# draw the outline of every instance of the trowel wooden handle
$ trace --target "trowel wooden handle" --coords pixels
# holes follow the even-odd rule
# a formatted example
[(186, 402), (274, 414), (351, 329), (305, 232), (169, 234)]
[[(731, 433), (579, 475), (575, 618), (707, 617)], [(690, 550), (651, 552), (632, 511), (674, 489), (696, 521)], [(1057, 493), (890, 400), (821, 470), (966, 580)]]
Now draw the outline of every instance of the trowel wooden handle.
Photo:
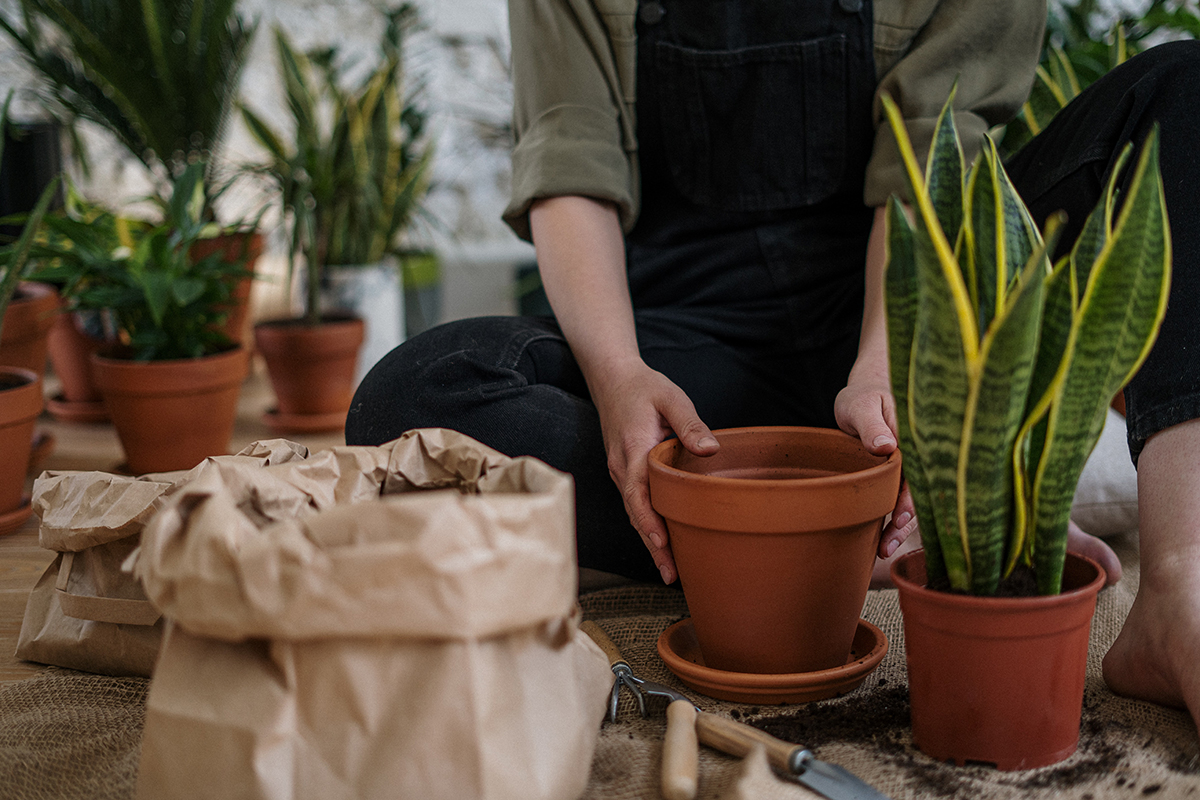
[(665, 800), (693, 800), (697, 794), (698, 777), (698, 744), (696, 726), (697, 711), (692, 703), (684, 699), (671, 701), (667, 709), (667, 725), (663, 748), (662, 765), (662, 795)]
[(580, 623), (580, 629), (592, 638), (608, 658), (611, 666), (615, 666), (619, 663), (627, 663), (618, 647), (606, 633), (594, 621), (586, 620)]
[(805, 750), (801, 746), (781, 740), (752, 726), (707, 712), (700, 712), (695, 721), (695, 728), (700, 742), (728, 754), (740, 757), (744, 757), (750, 753), (755, 744), (760, 744), (765, 748), (768, 761), (776, 768), (788, 774), (794, 773), (793, 754)]

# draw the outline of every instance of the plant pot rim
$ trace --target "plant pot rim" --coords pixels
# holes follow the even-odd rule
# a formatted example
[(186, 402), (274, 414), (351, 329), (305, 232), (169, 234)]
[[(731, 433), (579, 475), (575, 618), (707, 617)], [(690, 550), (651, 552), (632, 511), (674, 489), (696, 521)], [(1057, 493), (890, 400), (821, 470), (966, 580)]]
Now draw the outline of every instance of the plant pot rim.
[[(666, 477), (678, 480), (701, 480), (714, 486), (732, 488), (751, 485), (764, 488), (811, 487), (836, 487), (882, 476), (896, 469), (901, 457), (898, 449), (885, 456), (871, 456), (883, 459), (880, 463), (854, 471), (825, 476), (784, 478), (749, 478), (711, 475), (677, 468), (665, 463), (665, 454), (682, 445), (676, 437), (659, 442), (650, 452), (648, 458), (650, 470)], [(838, 429), (797, 426), (749, 426), (714, 430), (713, 435), (719, 440), (749, 434), (793, 433), (820, 439), (858, 442), (858, 439)]]
[(39, 376), (33, 371), (24, 367), (5, 365), (0, 365), (0, 374), (4, 374), (26, 379), (26, 385), (39, 380)]
[(296, 327), (317, 328), (345, 324), (360, 324), (364, 322), (360, 316), (347, 313), (323, 313), (320, 322), (315, 325), (309, 325), (303, 316), (297, 316), (281, 317), (261, 320), (255, 323), (254, 328), (292, 328)]
[(1087, 593), (1096, 594), (1104, 585), (1107, 576), (1104, 568), (1094, 559), (1078, 553), (1068, 552), (1066, 558), (1082, 561), (1095, 571), (1095, 577), (1083, 584), (1055, 595), (1038, 595), (1019, 597), (982, 596), (931, 589), (923, 584), (919, 584), (907, 577), (907, 566), (919, 558), (924, 561), (924, 549), (917, 549), (898, 558), (890, 568), (891, 577), (897, 588), (921, 598), (925, 602), (942, 606), (970, 609), (990, 608), (999, 610), (1040, 607), (1047, 608), (1074, 603), (1079, 596)]
[(105, 354), (100, 352), (96, 352), (90, 356), (92, 360), (107, 364), (117, 364), (143, 366), (149, 367), (158, 366), (165, 368), (221, 357), (235, 357), (239, 352), (247, 350), (244, 345), (236, 345), (227, 349), (197, 357), (168, 359), (155, 359), (149, 360)]

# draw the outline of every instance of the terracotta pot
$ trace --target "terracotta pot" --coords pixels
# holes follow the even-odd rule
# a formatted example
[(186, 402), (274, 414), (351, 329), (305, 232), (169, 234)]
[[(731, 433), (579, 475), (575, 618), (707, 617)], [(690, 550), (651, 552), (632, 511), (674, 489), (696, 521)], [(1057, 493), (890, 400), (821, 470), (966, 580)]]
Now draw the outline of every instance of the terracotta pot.
[(993, 763), (1000, 770), (1029, 769), (1059, 762), (1075, 751), (1079, 736), (1090, 627), (1098, 593), (1106, 578), (1103, 570), (1094, 560), (1068, 553), (1061, 595), (1012, 598), (979, 597), (927, 589), (923, 549), (901, 557), (891, 566), (904, 621), (914, 742), (924, 753), (940, 761)]
[(11, 300), (4, 317), (3, 327), (0, 331), (0, 365), (15, 366), (31, 370), (40, 378), (44, 376), (47, 360), (47, 344), (49, 332), (58, 314), (60, 299), (57, 291), (52, 285), (35, 282), (25, 281), (18, 284), (18, 291)]
[(266, 422), (276, 431), (306, 431), (337, 430), (343, 428), (355, 388), (355, 373), (359, 351), (364, 339), (364, 322), (358, 318), (331, 316), (324, 317), (320, 325), (311, 326), (298, 319), (289, 319), (260, 322), (255, 327), (255, 345), (265, 359), (278, 407), (268, 412)]
[(43, 407), (42, 380), (33, 370), (0, 365), (0, 455), (0, 519), (0, 535), (15, 530), (30, 516), (31, 508), (23, 493), (27, 469), (30, 459), (35, 422)]
[[(257, 232), (233, 232), (221, 234), (215, 237), (199, 240), (193, 244), (190, 253), (194, 259), (199, 260), (217, 252), (221, 253), (226, 263), (234, 263), (244, 258), (246, 268), (252, 271), (264, 248), (264, 236)], [(254, 276), (248, 276), (239, 280), (234, 288), (231, 307), (223, 328), (227, 336), (236, 344), (248, 345), (249, 302)]]
[(226, 352), (201, 358), (155, 361), (136, 361), (93, 355), (92, 360), (97, 382), (104, 397), (126, 457), (126, 469), (135, 474), (191, 468), (207, 457), (226, 454), (236, 418), (238, 400), (242, 384), (248, 372), (249, 350), (240, 347)]
[(651, 505), (666, 519), (672, 549), (704, 662), (710, 668), (742, 673), (806, 673), (846, 664), (869, 583), (883, 521), (895, 505), (900, 479), (900, 454), (877, 458), (866, 451), (857, 439), (837, 430), (793, 427), (760, 427), (715, 431), (721, 450), (709, 459), (693, 456), (674, 438), (657, 445), (649, 454)]
[(76, 313), (65, 312), (57, 314), (48, 336), (48, 351), (50, 360), (61, 387), (61, 393), (47, 401), (47, 409), (58, 421), (73, 422), (100, 422), (108, 419), (108, 413), (93, 374), (91, 355), (98, 352), (103, 342), (88, 335), (80, 329)]

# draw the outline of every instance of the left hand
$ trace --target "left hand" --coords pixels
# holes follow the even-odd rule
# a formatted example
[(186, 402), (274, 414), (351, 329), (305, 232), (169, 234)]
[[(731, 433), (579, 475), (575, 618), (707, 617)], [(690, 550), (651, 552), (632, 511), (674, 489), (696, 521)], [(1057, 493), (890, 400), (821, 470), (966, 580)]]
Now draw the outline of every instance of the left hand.
[[(864, 368), (861, 358), (851, 375), (846, 387), (840, 391), (835, 401), (835, 417), (840, 428), (851, 435), (858, 436), (867, 450), (875, 455), (886, 456), (897, 449), (895, 410), (894, 400), (887, 382), (886, 368)], [(881, 536), (878, 551), (879, 558), (888, 558), (917, 528), (914, 504), (906, 483), (902, 482), (896, 504), (890, 519)]]

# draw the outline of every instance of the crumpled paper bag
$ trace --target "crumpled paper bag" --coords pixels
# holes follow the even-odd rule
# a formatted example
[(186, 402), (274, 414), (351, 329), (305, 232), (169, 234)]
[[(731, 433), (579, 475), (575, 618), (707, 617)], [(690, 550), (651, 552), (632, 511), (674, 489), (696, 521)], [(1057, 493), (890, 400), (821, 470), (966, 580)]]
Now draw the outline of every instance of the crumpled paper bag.
[[(148, 601), (138, 581), (121, 567), (139, 542), (142, 529), (164, 503), (170, 492), (198, 473), (194, 470), (131, 477), (91, 471), (46, 471), (34, 482), (32, 504), (40, 520), (39, 542), (42, 547), (59, 553), (29, 594), (15, 655), (26, 660), (107, 675), (150, 677), (164, 633), (159, 611)], [(235, 463), (246, 469), (307, 457), (307, 449), (293, 442), (277, 439), (256, 443), (235, 456), (223, 456), (213, 460)]]
[(138, 798), (574, 798), (584, 791), (613, 673), (599, 648), (578, 629), (572, 479), (531, 458), (511, 459), (451, 430), (415, 430), (382, 447), (339, 447), (276, 468), (242, 469), (210, 462), (172, 494), (145, 530), (134, 568), (150, 599), (170, 623), (149, 696), (138, 783)]

